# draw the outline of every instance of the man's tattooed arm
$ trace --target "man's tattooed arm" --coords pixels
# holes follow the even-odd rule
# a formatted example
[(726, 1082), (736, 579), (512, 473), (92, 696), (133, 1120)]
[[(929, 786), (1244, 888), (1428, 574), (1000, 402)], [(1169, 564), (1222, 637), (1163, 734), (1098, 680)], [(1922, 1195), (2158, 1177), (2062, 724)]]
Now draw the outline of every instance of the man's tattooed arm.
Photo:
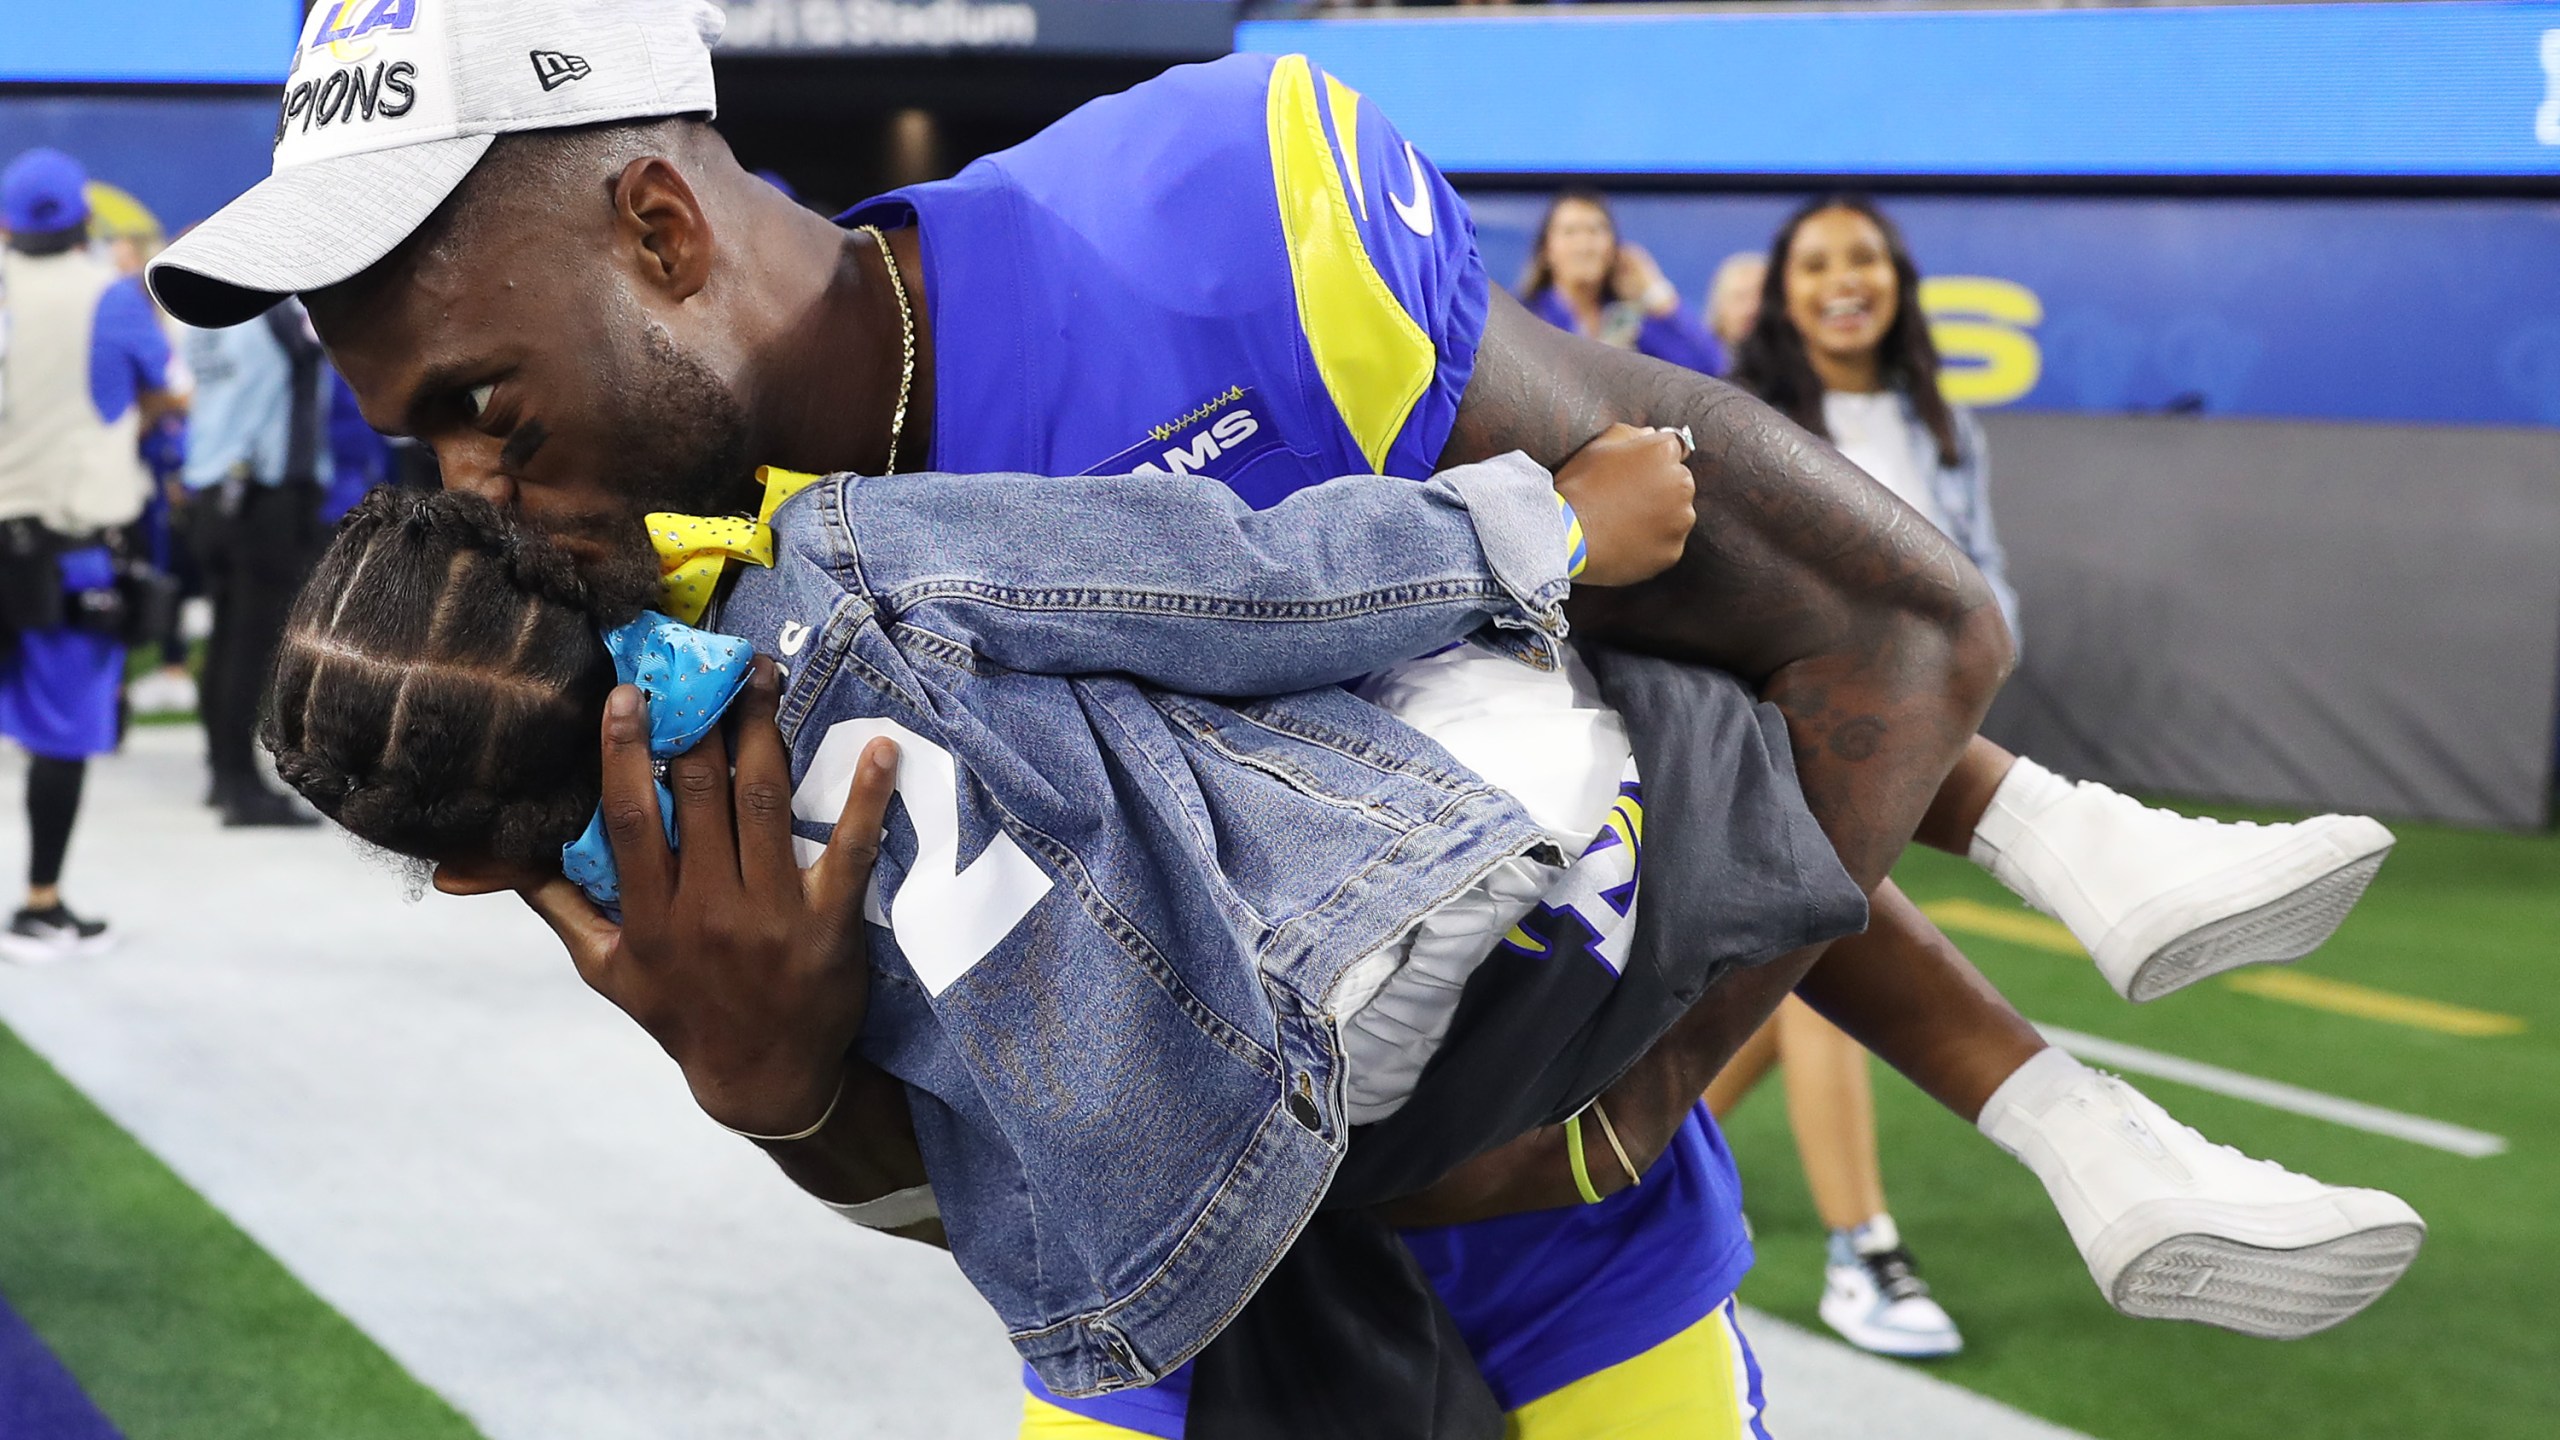
[[(1806, 798), (1854, 878), (1873, 892), (1899, 854), (2009, 667), (2009, 638), (1979, 574), (1941, 535), (1828, 448), (1756, 401), (1717, 381), (1555, 331), (1499, 295), (1445, 463), (1520, 449), (1552, 467), (1613, 422), (1688, 426), (1697, 442), (1698, 526), (1682, 564), (1642, 588), (1580, 592), (1570, 608), (1577, 635), (1722, 668), (1746, 679), (1785, 713)], [(1822, 983), (1821, 951), (1809, 950), (1724, 976), (1602, 1100), (1639, 1173), (1668, 1147), (1708, 1082), (1809, 971)], [(1443, 1224), (1576, 1203), (1562, 1127), (1546, 1127), (1478, 1158), (1384, 1213), (1398, 1225)], [(1878, 929), (1853, 945), (1938, 977), (1962, 957), (1895, 943), (1920, 922), (1890, 891), (1879, 896)], [(1605, 1147), (1587, 1146), (1591, 1174), (1605, 1192), (1634, 1183)], [(1834, 1015), (1858, 1035), (1858, 1012)]]
[(1987, 586), (1968, 560), (1939, 531), (1816, 439), (1741, 391), (1693, 372), (1587, 341), (1544, 324), (1498, 293), (1444, 465), (1518, 449), (1553, 467), (1614, 422), (1688, 427), (1695, 438), (1698, 524), (1685, 559), (1670, 572), (1638, 588), (1581, 591), (1570, 610), (1579, 637), (1723, 668), (1747, 680), (1787, 715), (1806, 798), (1854, 878), (1871, 890), (1898, 857), (2010, 666), (2010, 645)]

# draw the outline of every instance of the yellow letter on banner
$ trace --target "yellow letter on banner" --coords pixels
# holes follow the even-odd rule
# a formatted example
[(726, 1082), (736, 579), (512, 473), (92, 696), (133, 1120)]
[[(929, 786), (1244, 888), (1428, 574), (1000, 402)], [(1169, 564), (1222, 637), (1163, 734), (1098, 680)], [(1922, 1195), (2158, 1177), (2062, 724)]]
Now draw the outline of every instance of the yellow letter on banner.
[(1986, 409), (2013, 403), (2033, 390), (2041, 376), (2041, 352), (2030, 330), (2044, 319), (2041, 301), (2030, 288), (2004, 279), (1970, 276), (1942, 276), (1923, 280), (1919, 298), (1943, 362), (1940, 388), (1949, 402)]

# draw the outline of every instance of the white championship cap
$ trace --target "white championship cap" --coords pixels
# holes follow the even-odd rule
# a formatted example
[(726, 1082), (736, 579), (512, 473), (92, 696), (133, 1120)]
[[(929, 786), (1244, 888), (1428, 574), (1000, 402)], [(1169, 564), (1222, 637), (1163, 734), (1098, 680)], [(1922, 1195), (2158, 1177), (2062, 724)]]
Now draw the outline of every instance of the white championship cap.
[(164, 307), (187, 324), (218, 328), (251, 319), (288, 294), (311, 291), (351, 278), (384, 258), (435, 213), (502, 133), (715, 112), (710, 50), (726, 20), (711, 0), (321, 0), (309, 12), (285, 86), (272, 175), (164, 251), (148, 270), (149, 285)]

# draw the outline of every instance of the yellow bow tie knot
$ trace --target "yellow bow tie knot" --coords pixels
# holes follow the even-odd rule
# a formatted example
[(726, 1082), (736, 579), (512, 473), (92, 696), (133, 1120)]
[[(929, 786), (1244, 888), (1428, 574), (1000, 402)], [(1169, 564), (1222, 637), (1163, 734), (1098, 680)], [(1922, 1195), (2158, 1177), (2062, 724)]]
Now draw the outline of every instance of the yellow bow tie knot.
[(775, 542), (770, 520), (781, 506), (822, 477), (765, 466), (757, 472), (765, 491), (758, 518), (697, 516), (655, 511), (643, 519), (661, 568), (659, 610), (687, 624), (698, 624), (716, 592), (732, 559), (767, 568), (773, 564)]

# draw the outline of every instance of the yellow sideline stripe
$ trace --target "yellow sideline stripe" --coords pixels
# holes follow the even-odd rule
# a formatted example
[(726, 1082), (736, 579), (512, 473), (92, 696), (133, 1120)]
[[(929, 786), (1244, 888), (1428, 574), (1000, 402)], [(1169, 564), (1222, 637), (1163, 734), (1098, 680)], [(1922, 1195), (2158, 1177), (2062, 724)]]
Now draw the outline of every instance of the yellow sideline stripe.
[(1993, 938), (2074, 957), (2084, 957), (2086, 952), (2065, 926), (2054, 920), (2028, 912), (2008, 910), (1968, 899), (1954, 898), (1922, 905), (1922, 912), (1944, 929)]
[[(1277, 61), (1269, 83), (1267, 113), (1268, 140), (1280, 216), (1303, 332), (1326, 390), (1370, 466), (1377, 468), (1431, 381), (1437, 359), (1432, 341), (1404, 309), (1368, 257), (1317, 101), (1311, 66), (1303, 55)], [(1346, 95), (1356, 107), (1357, 95), (1345, 88), (1334, 91), (1337, 106)]]
[(2230, 988), (2259, 997), (2355, 1017), (2366, 1018), (2459, 1036), (2492, 1036), (2518, 1034), (2527, 1028), (2523, 1018), (2398, 994), (2294, 970), (2261, 967), (2230, 974), (2224, 983)]
[[(2456, 1036), (2479, 1037), (2517, 1034), (2528, 1028), (2523, 1018), (2416, 997), (2298, 971), (2271, 967), (2255, 967), (2226, 976), (2223, 982), (2229, 988), (2258, 997), (2327, 1012)], [(2045, 917), (1958, 898), (1925, 904), (1922, 912), (1946, 930), (1988, 937), (2076, 958), (2086, 953), (2063, 925)]]

